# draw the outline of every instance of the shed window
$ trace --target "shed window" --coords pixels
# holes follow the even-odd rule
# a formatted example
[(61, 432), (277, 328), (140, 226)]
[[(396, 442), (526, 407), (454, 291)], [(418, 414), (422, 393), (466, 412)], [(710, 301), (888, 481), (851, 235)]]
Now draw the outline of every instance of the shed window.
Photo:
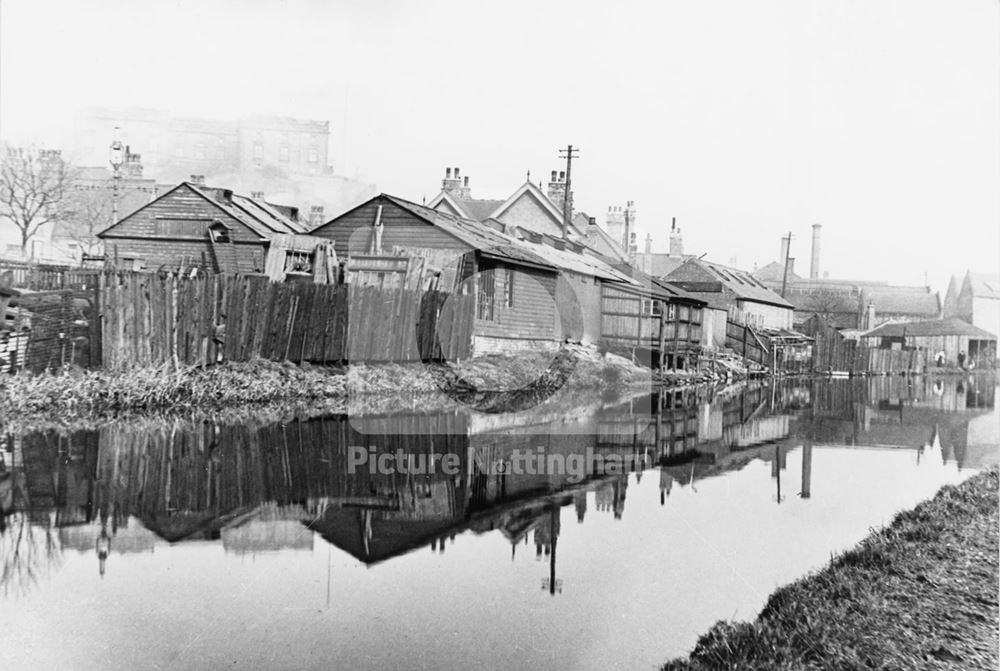
[(504, 285), (503, 284), (504, 302), (505, 307), (510, 308), (514, 308), (514, 278), (513, 269), (508, 268), (503, 271)]
[[(285, 272), (312, 272), (313, 266), (313, 253), (306, 251), (297, 251), (287, 250), (285, 260)], [(384, 282), (385, 273), (380, 273), (380, 287)]]
[(155, 220), (155, 234), (163, 237), (195, 238), (204, 239), (210, 220), (204, 219), (177, 219), (164, 218)]
[(490, 268), (482, 271), (479, 275), (479, 283), (477, 313), (479, 319), (491, 321), (495, 320), (495, 287), (496, 281), (494, 269)]
[(660, 316), (662, 312), (662, 305), (659, 300), (647, 299), (642, 299), (642, 314), (645, 316)]

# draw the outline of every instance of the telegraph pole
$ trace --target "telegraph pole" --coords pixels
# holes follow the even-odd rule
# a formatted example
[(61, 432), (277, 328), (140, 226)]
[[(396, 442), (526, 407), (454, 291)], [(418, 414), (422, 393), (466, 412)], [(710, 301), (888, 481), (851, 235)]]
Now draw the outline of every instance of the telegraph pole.
[(563, 238), (568, 237), (568, 233), (572, 216), (571, 209), (571, 169), (572, 159), (578, 157), (579, 149), (574, 149), (573, 145), (568, 145), (566, 149), (560, 149), (560, 158), (566, 158), (566, 180), (564, 193), (563, 210)]

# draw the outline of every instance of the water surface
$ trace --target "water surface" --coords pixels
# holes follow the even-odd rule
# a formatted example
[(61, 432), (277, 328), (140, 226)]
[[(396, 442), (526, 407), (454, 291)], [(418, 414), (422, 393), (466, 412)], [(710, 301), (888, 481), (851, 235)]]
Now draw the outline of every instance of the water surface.
[[(62, 436), (52, 433), (5, 436), (3, 452), (0, 619), (4, 668), (218, 668), (228, 665), (268, 668), (650, 668), (691, 649), (698, 636), (720, 618), (752, 619), (774, 589), (818, 568), (892, 516), (997, 460), (1000, 425), (992, 377), (947, 380), (893, 379), (786, 384), (721, 395), (702, 390), (650, 397), (582, 413), (570, 420), (478, 417), (473, 413), (322, 418), (268, 426), (197, 424), (117, 426)], [(455, 455), (461, 473), (402, 476), (348, 468), (351, 445), (371, 447), (372, 454)], [(584, 472), (501, 473), (490, 464), (507, 463), (517, 452), (586, 460)], [(612, 455), (625, 470), (600, 469)]]

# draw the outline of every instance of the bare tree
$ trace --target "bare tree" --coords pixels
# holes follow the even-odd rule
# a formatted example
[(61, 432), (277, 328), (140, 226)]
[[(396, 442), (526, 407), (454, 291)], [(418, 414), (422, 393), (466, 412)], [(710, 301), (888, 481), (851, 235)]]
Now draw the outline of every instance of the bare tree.
[(26, 250), (30, 241), (44, 225), (63, 220), (67, 215), (67, 194), (71, 186), (72, 177), (70, 166), (62, 159), (61, 152), (54, 150), (41, 150), (30, 148), (20, 148), (4, 145), (0, 150), (0, 218), (9, 219), (20, 232), (22, 251)]
[(857, 306), (852, 302), (850, 293), (825, 287), (807, 290), (799, 299), (794, 301), (799, 310), (816, 314), (829, 323), (835, 315), (846, 313), (857, 313)]
[(108, 179), (105, 183), (101, 183), (91, 186), (77, 186), (71, 189), (67, 195), (67, 206), (65, 210), (65, 218), (59, 230), (60, 237), (76, 242), (82, 254), (93, 255), (99, 254), (103, 244), (97, 236), (99, 232), (108, 227), (112, 219), (112, 193), (113, 189), (112, 180)]

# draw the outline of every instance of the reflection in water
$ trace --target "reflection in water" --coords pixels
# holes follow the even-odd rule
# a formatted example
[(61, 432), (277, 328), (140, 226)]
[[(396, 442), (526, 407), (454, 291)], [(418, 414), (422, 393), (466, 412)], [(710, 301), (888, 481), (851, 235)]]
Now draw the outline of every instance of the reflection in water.
[[(317, 543), (336, 548), (361, 566), (393, 566), (378, 573), (386, 582), (355, 581), (356, 601), (343, 614), (367, 622), (364, 598), (382, 603), (385, 590), (417, 590), (415, 569), (441, 573), (427, 561), (447, 562), (448, 582), (472, 604), (507, 600), (517, 589), (505, 576), (527, 581), (552, 600), (539, 625), (556, 627), (567, 615), (561, 601), (608, 607), (596, 598), (614, 598), (617, 609), (644, 608), (652, 616), (665, 606), (638, 598), (634, 591), (656, 563), (693, 552), (703, 566), (729, 565), (699, 546), (712, 527), (729, 529), (722, 542), (751, 562), (772, 533), (804, 542), (811, 520), (845, 531), (819, 535), (807, 549), (820, 558), (861, 537), (857, 535), (901, 505), (910, 505), (958, 473), (997, 462), (998, 429), (994, 379), (969, 377), (959, 381), (893, 378), (788, 384), (714, 395), (704, 389), (660, 394), (600, 410), (568, 429), (562, 421), (513, 421), (505, 427), (461, 413), (375, 417), (360, 423), (338, 416), (269, 426), (202, 424), (110, 425), (94, 432), (4, 435), (0, 463), (0, 553), (4, 607), (34, 598), (45, 602), (53, 590), (80, 589), (86, 575), (128, 577), (141, 565), (147, 585), (172, 583), (162, 571), (184, 556), (183, 549), (217, 548), (239, 562), (278, 561), (287, 566), (309, 566)], [(702, 608), (707, 618), (731, 617), (732, 611), (701, 598), (674, 602), (670, 617), (687, 615), (677, 653), (693, 642)], [(379, 472), (375, 467), (350, 467), (351, 446), (364, 446), (374, 456), (407, 454), (424, 472)], [(781, 573), (746, 581), (730, 599), (762, 599), (775, 586), (817, 566), (813, 555)], [(894, 478), (911, 466), (919, 467), (894, 494), (874, 486), (847, 500), (831, 481), (858, 482), (867, 477)], [(552, 659), (535, 659), (543, 666), (596, 666), (603, 653), (590, 649), (585, 661), (552, 644)], [(658, 639), (638, 647), (636, 660), (654, 664), (668, 656), (668, 643)], [(330, 554), (316, 590), (337, 603), (337, 577)], [(219, 568), (204, 567), (205, 573), (185, 573), (184, 584), (208, 590), (209, 580), (227, 583)], [(387, 618), (395, 623), (433, 608), (428, 602), (403, 602)], [(544, 456), (533, 471), (513, 471), (509, 466), (524, 452)], [(687, 531), (666, 533), (652, 513), (660, 510)], [(583, 578), (613, 558), (615, 569), (594, 581)], [(867, 496), (883, 496), (882, 507), (856, 504)], [(736, 528), (727, 526), (745, 513), (758, 516)], [(618, 633), (628, 632), (628, 622), (601, 625)], [(484, 647), (493, 650), (502, 640), (487, 632)], [(81, 575), (77, 558), (91, 557), (91, 569)], [(527, 576), (521, 568), (525, 554), (536, 568)], [(376, 659), (359, 651), (353, 667)], [(459, 466), (455, 473), (441, 467), (451, 457)], [(582, 471), (551, 467), (577, 461)], [(698, 582), (692, 573), (680, 573), (681, 582)], [(502, 554), (511, 568), (493, 563)], [(565, 524), (564, 507), (577, 522)], [(616, 595), (634, 600), (627, 608)]]

